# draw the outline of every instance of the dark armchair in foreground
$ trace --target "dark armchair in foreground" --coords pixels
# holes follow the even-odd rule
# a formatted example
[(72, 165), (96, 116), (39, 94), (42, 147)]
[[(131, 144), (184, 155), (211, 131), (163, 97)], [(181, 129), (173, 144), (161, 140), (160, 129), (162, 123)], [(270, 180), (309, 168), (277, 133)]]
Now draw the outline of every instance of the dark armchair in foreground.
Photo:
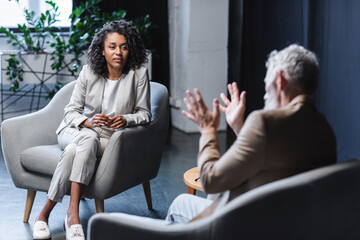
[[(169, 117), (168, 94), (167, 88), (158, 83), (150, 82), (152, 120), (150, 124), (128, 128), (114, 133), (109, 141), (91, 182), (84, 194), (88, 198), (95, 198), (97, 212), (104, 212), (104, 200), (139, 184), (143, 184), (147, 202), (148, 208), (152, 208), (149, 180), (157, 176), (168, 129)], [(36, 191), (47, 191), (55, 168), (62, 152), (58, 145), (55, 132), (63, 117), (65, 106), (69, 101), (75, 84), (75, 80), (63, 87), (45, 108), (37, 112), (6, 120), (2, 123), (1, 132), (2, 148), (6, 165), (12, 180), (17, 188), (28, 189), (24, 218), (24, 222), (28, 222)]]
[(265, 185), (250, 191), (236, 198), (224, 208), (207, 218), (188, 224), (165, 225), (164, 221), (146, 218), (119, 213), (109, 214), (97, 214), (90, 219), (88, 226), (88, 239), (92, 240), (109, 239), (129, 239), (138, 240), (142, 239), (171, 240), (213, 240), (236, 239), (328, 239), (360, 239), (360, 160), (356, 160), (324, 167), (271, 183)]

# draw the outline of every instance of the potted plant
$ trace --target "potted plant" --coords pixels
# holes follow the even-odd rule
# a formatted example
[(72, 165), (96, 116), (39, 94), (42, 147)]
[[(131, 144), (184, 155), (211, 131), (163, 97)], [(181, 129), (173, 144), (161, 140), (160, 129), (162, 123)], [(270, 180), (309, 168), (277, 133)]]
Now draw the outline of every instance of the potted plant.
[[(8, 38), (8, 43), (18, 48), (16, 53), (2, 55), (1, 64), (2, 71), (1, 80), (1, 93), (2, 119), (4, 119), (4, 108), (9, 107), (4, 105), (9, 96), (37, 96), (38, 107), (30, 107), (29, 112), (39, 110), (39, 98), (50, 98), (66, 83), (76, 78), (80, 67), (84, 61), (84, 57), (94, 35), (105, 23), (110, 21), (124, 19), (126, 15), (126, 10), (120, 10), (109, 13), (101, 12), (99, 4), (102, 0), (89, 0), (84, 2), (74, 9), (69, 17), (71, 19), (70, 34), (67, 39), (60, 33), (54, 25), (58, 21), (59, 11), (58, 5), (51, 1), (45, 1), (51, 8), (37, 16), (35, 12), (24, 9), (24, 12), (27, 24), (18, 24), (18, 31), (21, 33), (14, 33), (10, 30), (3, 27), (0, 28), (0, 33), (5, 34)], [(147, 47), (150, 39), (149, 32), (153, 27), (148, 14), (146, 16), (135, 19), (134, 24), (142, 36)], [(2, 88), (7, 81), (11, 85), (7, 90)], [(29, 87), (29, 84), (34, 85)]]

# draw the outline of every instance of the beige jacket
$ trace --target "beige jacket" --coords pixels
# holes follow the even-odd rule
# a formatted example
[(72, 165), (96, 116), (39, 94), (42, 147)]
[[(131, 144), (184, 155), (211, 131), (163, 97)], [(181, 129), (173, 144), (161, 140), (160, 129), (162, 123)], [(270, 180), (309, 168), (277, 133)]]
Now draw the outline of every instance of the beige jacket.
[(299, 95), (285, 107), (280, 109), (267, 111), (263, 110), (255, 111), (248, 117), (236, 140), (227, 152), (220, 157), (217, 139), (215, 134), (206, 134), (201, 136), (200, 141), (198, 160), (198, 166), (200, 170), (202, 186), (207, 193), (217, 193), (230, 190), (228, 201), (245, 192), (264, 184), (308, 170), (336, 162), (336, 141), (333, 131), (323, 115), (319, 114), (307, 96)]
[[(65, 126), (78, 128), (83, 121), (101, 112), (104, 89), (106, 79), (98, 76), (92, 71), (88, 65), (85, 65), (80, 73), (75, 86), (69, 103), (65, 108), (64, 118), (56, 132), (58, 134)], [(151, 121), (150, 96), (150, 86), (148, 78), (148, 72), (146, 68), (142, 67), (136, 70), (130, 70), (124, 77), (119, 80), (120, 82), (118, 101), (115, 115), (123, 116), (127, 122), (127, 126), (132, 126), (146, 123)]]

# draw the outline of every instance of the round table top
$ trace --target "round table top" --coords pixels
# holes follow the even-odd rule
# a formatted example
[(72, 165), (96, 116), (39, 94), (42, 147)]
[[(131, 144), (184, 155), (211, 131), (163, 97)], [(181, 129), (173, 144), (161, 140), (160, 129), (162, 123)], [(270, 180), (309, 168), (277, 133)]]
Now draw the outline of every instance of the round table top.
[(200, 180), (199, 175), (200, 177), (200, 175), (199, 171), (197, 167), (194, 167), (185, 172), (183, 176), (185, 184), (190, 187), (197, 190), (203, 191)]

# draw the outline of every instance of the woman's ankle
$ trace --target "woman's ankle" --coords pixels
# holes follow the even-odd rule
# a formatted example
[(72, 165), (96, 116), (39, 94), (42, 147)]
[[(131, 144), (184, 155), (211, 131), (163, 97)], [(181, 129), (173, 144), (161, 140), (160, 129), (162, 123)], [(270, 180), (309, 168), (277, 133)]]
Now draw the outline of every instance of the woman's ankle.
[(35, 221), (43, 221), (47, 223), (48, 223), (48, 217), (46, 217), (42, 215), (38, 215), (35, 219)]
[(67, 220), (68, 226), (70, 226), (76, 224), (80, 224), (80, 220), (78, 212), (74, 211), (68, 210), (67, 215)]

